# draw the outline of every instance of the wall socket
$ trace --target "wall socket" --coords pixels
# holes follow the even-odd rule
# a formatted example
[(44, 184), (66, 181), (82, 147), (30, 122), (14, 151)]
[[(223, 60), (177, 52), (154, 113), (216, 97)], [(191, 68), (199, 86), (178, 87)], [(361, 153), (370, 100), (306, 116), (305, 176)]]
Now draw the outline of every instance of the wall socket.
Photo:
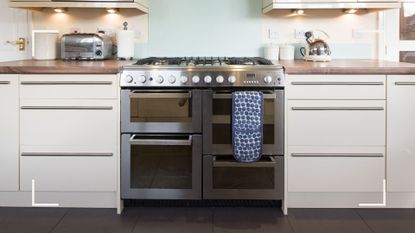
[(307, 30), (303, 29), (295, 29), (295, 38), (297, 39), (301, 39), (301, 40), (305, 39), (305, 34)]
[(280, 37), (279, 30), (277, 29), (272, 29), (270, 28), (268, 32), (269, 37), (269, 41), (270, 40), (274, 41), (279, 39)]

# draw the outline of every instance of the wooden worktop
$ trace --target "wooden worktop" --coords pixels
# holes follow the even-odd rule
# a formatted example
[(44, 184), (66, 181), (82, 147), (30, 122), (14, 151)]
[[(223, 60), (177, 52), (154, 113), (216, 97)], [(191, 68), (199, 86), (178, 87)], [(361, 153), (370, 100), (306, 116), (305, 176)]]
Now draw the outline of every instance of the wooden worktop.
[[(342, 60), (334, 60), (330, 62), (308, 62), (300, 60), (292, 61), (277, 61), (273, 63), (284, 65), (288, 74), (415, 74), (415, 64), (394, 62), (375, 60), (359, 60), (346, 59)], [(134, 61), (119, 61), (115, 60), (97, 61), (64, 61), (58, 60), (48, 61), (22, 60), (24, 61), (6, 62), (0, 62), (0, 74), (114, 74), (118, 73), (121, 67), (125, 65), (129, 65), (134, 63)]]
[(135, 61), (121, 61), (115, 60), (93, 61), (73, 61), (51, 60), (47, 61), (27, 60), (21, 60), (23, 61), (5, 62), (0, 62), (0, 73), (7, 74), (117, 74), (122, 66), (127, 65), (133, 64)]
[(311, 62), (299, 60), (291, 61), (281, 61), (273, 62), (276, 64), (280, 64), (285, 67), (288, 74), (415, 74), (415, 64), (408, 63), (394, 62), (378, 60), (361, 60), (346, 59), (342, 60), (335, 60), (328, 62)]

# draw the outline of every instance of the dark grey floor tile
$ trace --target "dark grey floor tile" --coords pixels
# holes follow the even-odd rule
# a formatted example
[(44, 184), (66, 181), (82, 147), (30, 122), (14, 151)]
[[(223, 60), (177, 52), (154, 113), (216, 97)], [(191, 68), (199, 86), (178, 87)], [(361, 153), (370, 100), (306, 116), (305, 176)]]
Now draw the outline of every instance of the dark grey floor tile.
[(375, 233), (415, 233), (415, 209), (358, 209), (356, 210), (359, 214)]
[(67, 209), (59, 208), (0, 208), (0, 233), (49, 233), (56, 225), (60, 221), (67, 211)]
[(212, 233), (212, 220), (213, 216), (211, 208), (188, 208), (185, 207), (181, 208), (140, 208), (133, 210), (137, 213), (138, 219), (133, 233)]
[(356, 212), (352, 209), (289, 209), (289, 219), (295, 233), (369, 233), (373, 232), (370, 229)]
[(68, 213), (65, 216), (62, 220), (56, 227), (52, 233), (129, 233), (133, 230), (137, 217), (127, 211), (121, 215), (117, 215), (116, 209), (69, 209)]
[(280, 209), (276, 208), (214, 208), (214, 218), (213, 222), (214, 228), (214, 233), (278, 233), (291, 233), (293, 232), (291, 228), (287, 217), (283, 215)]

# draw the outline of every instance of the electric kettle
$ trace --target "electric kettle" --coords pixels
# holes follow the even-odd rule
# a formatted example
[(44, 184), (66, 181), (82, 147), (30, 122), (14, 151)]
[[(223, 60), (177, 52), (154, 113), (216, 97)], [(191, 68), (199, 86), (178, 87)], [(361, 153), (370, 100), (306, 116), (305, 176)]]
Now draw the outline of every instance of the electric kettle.
[[(304, 60), (309, 61), (318, 61), (323, 62), (332, 60), (331, 59), (331, 51), (327, 41), (329, 38), (328, 34), (321, 30), (315, 30), (313, 31), (309, 31), (305, 33), (306, 41), (307, 43), (306, 47), (302, 47), (300, 50), (301, 54), (304, 56)], [(317, 34), (321, 34), (318, 37)], [(325, 37), (324, 39), (322, 38)]]

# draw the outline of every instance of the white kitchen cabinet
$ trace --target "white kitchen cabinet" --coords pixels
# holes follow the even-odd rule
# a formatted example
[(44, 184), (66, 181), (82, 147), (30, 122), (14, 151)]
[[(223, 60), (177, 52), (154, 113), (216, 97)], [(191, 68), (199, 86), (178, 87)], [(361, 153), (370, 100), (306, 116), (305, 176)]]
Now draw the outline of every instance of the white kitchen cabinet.
[(38, 191), (53, 192), (115, 192), (117, 188), (117, 179), (119, 152), (119, 106), (117, 78), (115, 75), (23, 75), (20, 81), (20, 180), (20, 190), (25, 191), (30, 191), (32, 178), (36, 181), (36, 187)]
[(18, 75), (0, 75), (0, 191), (18, 191), (19, 187), (19, 143), (18, 139), (19, 127), (19, 113), (18, 108), (19, 104), (18, 87)]
[(411, 75), (405, 76), (388, 76), (388, 87), (387, 136), (388, 140), (387, 141), (387, 188), (388, 192), (415, 192), (415, 76)]

